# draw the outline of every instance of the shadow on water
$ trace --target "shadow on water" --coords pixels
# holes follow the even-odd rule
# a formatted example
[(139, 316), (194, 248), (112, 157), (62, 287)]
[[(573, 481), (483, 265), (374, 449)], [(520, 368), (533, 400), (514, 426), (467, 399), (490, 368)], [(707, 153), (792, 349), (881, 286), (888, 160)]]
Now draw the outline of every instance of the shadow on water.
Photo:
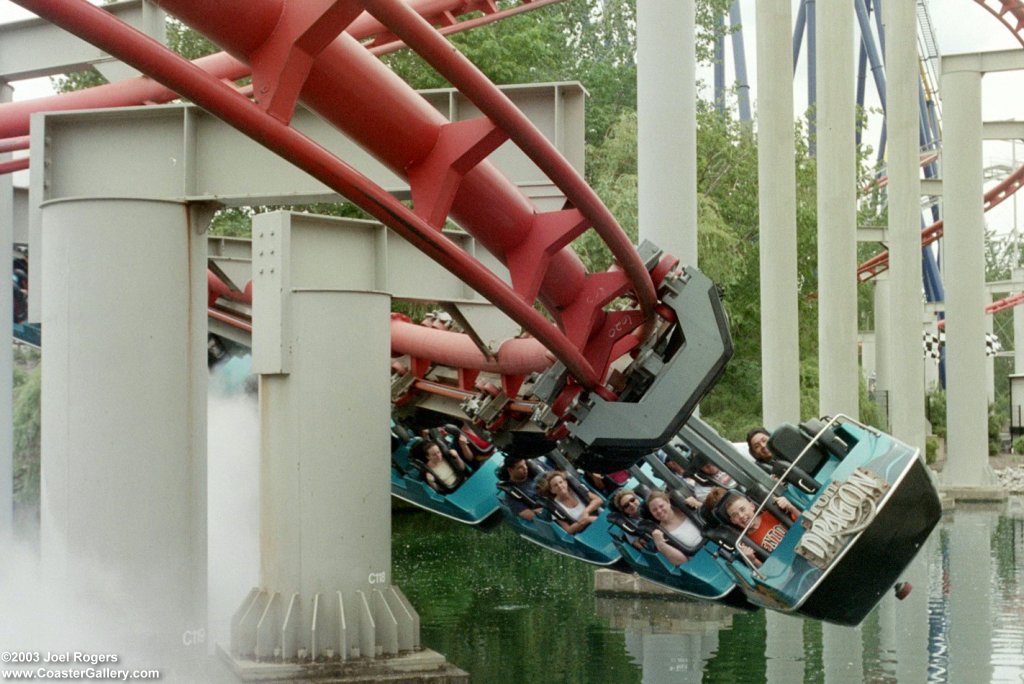
[(396, 513), (394, 518), (393, 577), (421, 613), (423, 642), (472, 674), (474, 682), (574, 683), (683, 682), (743, 683), (842, 682), (1023, 682), (1024, 674), (1024, 499), (1012, 498), (1004, 505), (962, 505), (944, 518), (903, 578), (915, 585), (911, 596), (902, 602), (888, 595), (858, 628), (838, 627), (766, 612), (742, 613), (714, 605), (678, 600), (594, 597), (592, 567), (539, 549), (501, 526), (487, 534), (425, 513)]

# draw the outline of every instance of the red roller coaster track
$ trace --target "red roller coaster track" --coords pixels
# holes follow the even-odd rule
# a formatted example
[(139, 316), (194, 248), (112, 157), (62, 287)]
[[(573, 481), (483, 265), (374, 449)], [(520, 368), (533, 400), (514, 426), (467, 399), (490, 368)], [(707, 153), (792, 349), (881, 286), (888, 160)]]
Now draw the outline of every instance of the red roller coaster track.
[[(164, 103), (179, 97), (178, 93), (147, 77), (140, 77), (53, 96), (18, 102), (0, 104), (0, 152), (28, 148), (26, 138), (24, 147), (2, 148), (4, 138), (27, 135), (31, 113)], [(410, 0), (409, 6), (433, 25), (440, 27), (439, 32), (445, 35), (474, 28), (495, 21), (560, 2), (565, 0), (519, 0), (519, 4), (499, 11), (491, 0)], [(389, 53), (404, 47), (402, 42), (371, 16), (364, 14), (347, 26), (346, 31), (365, 45), (370, 52), (378, 56)], [(251, 75), (250, 66), (222, 52), (194, 60), (196, 65), (218, 78), (233, 81)]]
[[(554, 403), (564, 407), (581, 388), (614, 400), (606, 381), (611, 362), (638, 347), (655, 325), (659, 307), (654, 288), (669, 269), (664, 262), (653, 279), (615, 220), (582, 179), (511, 103), (442, 37), (447, 34), (561, 0), (527, 0), (501, 11), (492, 0), (310, 0), (300, 3), (283, 0), (226, 1), (213, 5), (195, 0), (160, 0), (156, 3), (227, 50), (191, 64), (84, 0), (14, 0), (21, 5), (152, 76), (41, 100), (0, 105), (0, 151), (24, 148), (30, 112), (160, 102), (185, 96), (302, 168), (353, 201), (468, 283), (530, 332), (534, 339), (490, 360), (461, 336), (456, 358), (440, 358), (436, 341), (427, 342), (399, 320), (392, 325), (397, 339), (417, 340), (397, 353), (408, 353), (411, 374), (421, 382), (432, 360), (459, 369), (458, 391), (469, 393), (480, 370), (499, 373), (509, 398), (521, 386), (525, 367), (535, 370), (556, 357), (574, 378)], [(411, 211), (339, 159), (287, 126), (298, 100), (320, 114), (410, 183), (414, 207)], [(414, 49), (476, 105), (483, 117), (449, 124), (373, 56), (405, 45)], [(567, 196), (567, 209), (542, 214), (485, 158), (508, 138), (517, 144)], [(511, 288), (439, 232), (450, 216), (509, 267)], [(601, 235), (618, 262), (606, 273), (587, 273), (569, 245), (589, 228)], [(1009, 28), (1023, 45), (1024, 0), (977, 1)], [(1024, 166), (984, 196), (986, 211), (1016, 191), (1024, 180)], [(213, 307), (218, 294), (235, 298), (215, 277), (211, 279), (211, 316), (244, 328), (247, 323)], [(888, 267), (887, 252), (861, 265), (857, 277), (863, 281)], [(249, 73), (251, 64), (255, 104), (228, 83)], [(607, 312), (605, 306), (621, 296), (633, 302), (636, 310)], [(941, 237), (941, 221), (922, 232), (923, 247)], [(27, 161), (17, 160), (0, 165), (0, 173), (25, 167)], [(537, 299), (555, 321), (554, 326), (533, 307)]]
[[(385, 224), (494, 303), (564, 366), (571, 378), (549, 401), (564, 413), (582, 389), (611, 402), (617, 397), (605, 383), (611, 363), (644, 343), (665, 314), (674, 322), (671, 308), (659, 305), (655, 284), (675, 267), (671, 257), (645, 264), (614, 218), (581, 177), (524, 115), (425, 19), (400, 0), (322, 0), (299, 3), (280, 0), (237, 0), (213, 4), (190, 0), (161, 0), (156, 3), (224, 48), (235, 60), (252, 66), (255, 103), (227, 83), (84, 0), (17, 0), (18, 4), (95, 45), (199, 105), (331, 187)], [(484, 116), (469, 121), (449, 122), (345, 30), (366, 11), (386, 30), (375, 35), (393, 35), (412, 48), (470, 100)], [(330, 122), (409, 183), (414, 206), (411, 210), (350, 166), (287, 125), (298, 100)], [(567, 197), (566, 209), (540, 213), (517, 187), (485, 160), (506, 139), (516, 143)], [(509, 268), (511, 287), (448, 239), (440, 230), (450, 216)], [(590, 228), (599, 235), (617, 260), (608, 272), (588, 273), (569, 244)], [(634, 309), (606, 312), (605, 307), (616, 299), (633, 302)], [(534, 307), (535, 300), (544, 306), (553, 323)], [(505, 389), (518, 391), (522, 378), (517, 381)]]

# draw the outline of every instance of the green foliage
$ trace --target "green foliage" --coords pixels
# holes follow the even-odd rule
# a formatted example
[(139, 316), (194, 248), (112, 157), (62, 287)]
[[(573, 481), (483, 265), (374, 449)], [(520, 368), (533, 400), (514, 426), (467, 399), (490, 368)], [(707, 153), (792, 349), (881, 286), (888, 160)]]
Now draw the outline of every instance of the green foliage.
[(816, 416), (819, 412), (819, 369), (817, 355), (802, 358), (800, 364), (800, 416)]
[(1012, 446), (1013, 454), (1024, 455), (1024, 437), (1019, 437), (1013, 440)]
[(95, 68), (89, 68), (84, 70), (69, 73), (69, 74), (58, 76), (54, 76), (50, 78), (51, 84), (55, 92), (59, 94), (81, 90), (108, 83), (107, 79), (102, 76)]
[(253, 209), (247, 207), (231, 207), (218, 210), (211, 222), (208, 232), (210, 236), (235, 237), (251, 237)]
[(190, 60), (194, 60), (220, 51), (218, 47), (205, 37), (173, 18), (169, 18), (167, 24), (167, 45), (174, 52)]
[[(618, 220), (620, 225), (634, 244), (638, 239), (638, 212), (636, 159), (637, 133), (636, 111), (628, 110), (621, 113), (600, 145), (588, 148), (587, 176), (592, 188)], [(573, 243), (573, 247), (590, 270), (605, 271), (612, 263), (611, 256), (598, 235), (591, 229)]]
[(859, 392), (859, 418), (864, 423), (875, 427), (883, 431), (888, 429), (886, 417), (882, 411), (880, 406), (869, 396), (867, 384), (862, 374), (861, 378)]
[(14, 457), (13, 461), (14, 499), (18, 504), (37, 505), (39, 500), (40, 468), (40, 409), (41, 367), (38, 363), (38, 354), (33, 352), (20, 352), (14, 373), (13, 417), (14, 437)]
[(932, 390), (927, 394), (926, 401), (926, 416), (932, 427), (932, 433), (942, 439), (945, 439), (947, 434), (946, 425), (946, 396), (944, 390), (937, 388)]
[(938, 459), (939, 439), (932, 435), (926, 436), (926, 450), (925, 461), (926, 465), (932, 465), (936, 463)]
[[(170, 18), (167, 23), (167, 45), (172, 51), (191, 60), (220, 51), (217, 46), (200, 34), (189, 28), (177, 20)], [(51, 83), (56, 93), (66, 93), (106, 84), (109, 81), (94, 68), (90, 68), (64, 75), (51, 77)]]

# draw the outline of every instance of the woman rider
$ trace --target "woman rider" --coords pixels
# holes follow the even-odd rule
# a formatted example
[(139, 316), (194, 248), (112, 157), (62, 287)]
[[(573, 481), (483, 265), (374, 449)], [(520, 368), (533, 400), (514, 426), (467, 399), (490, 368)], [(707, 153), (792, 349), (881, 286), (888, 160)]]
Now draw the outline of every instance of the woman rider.
[(558, 523), (568, 534), (575, 534), (585, 529), (592, 523), (597, 520), (597, 511), (602, 505), (602, 499), (592, 492), (587, 491), (587, 501), (583, 502), (572, 489), (569, 485), (567, 474), (559, 469), (544, 474), (538, 484), (537, 490), (539, 494), (553, 500), (562, 510), (568, 520), (556, 517)]
[(700, 546), (703, 538), (700, 528), (688, 517), (672, 505), (668, 495), (661, 491), (654, 491), (647, 498), (646, 504), (649, 514), (658, 522), (659, 527), (654, 530), (651, 535), (659, 552), (675, 565), (680, 565), (688, 561), (688, 556), (667, 538), (670, 537), (683, 547), (689, 549), (695, 549)]

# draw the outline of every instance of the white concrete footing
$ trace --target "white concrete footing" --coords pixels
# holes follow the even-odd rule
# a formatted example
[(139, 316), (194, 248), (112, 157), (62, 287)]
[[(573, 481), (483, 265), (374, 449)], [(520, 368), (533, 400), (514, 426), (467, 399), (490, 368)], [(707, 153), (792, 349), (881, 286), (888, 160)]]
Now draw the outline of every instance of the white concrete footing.
[(362, 659), (344, 662), (289, 663), (245, 661), (238, 660), (219, 647), (218, 656), (238, 682), (293, 682), (297, 680), (328, 681), (339, 684), (379, 684), (383, 682), (413, 682), (427, 684), (467, 684), (470, 680), (469, 674), (447, 662), (444, 656), (434, 651), (427, 649), (386, 659)]
[(386, 245), (384, 227), (300, 214), (278, 213), (257, 215), (253, 225), (253, 345), (253, 368), (260, 378), (261, 467), (260, 484), (261, 586), (251, 592), (233, 617), (230, 653), (238, 676), (261, 678), (265, 663), (276, 663), (272, 678), (334, 677), (338, 667), (353, 681), (374, 681), (384, 663), (419, 652), (419, 616), (391, 580), (389, 460), (380, 457), (389, 450), (388, 435), (381, 427), (390, 423), (389, 342)]

